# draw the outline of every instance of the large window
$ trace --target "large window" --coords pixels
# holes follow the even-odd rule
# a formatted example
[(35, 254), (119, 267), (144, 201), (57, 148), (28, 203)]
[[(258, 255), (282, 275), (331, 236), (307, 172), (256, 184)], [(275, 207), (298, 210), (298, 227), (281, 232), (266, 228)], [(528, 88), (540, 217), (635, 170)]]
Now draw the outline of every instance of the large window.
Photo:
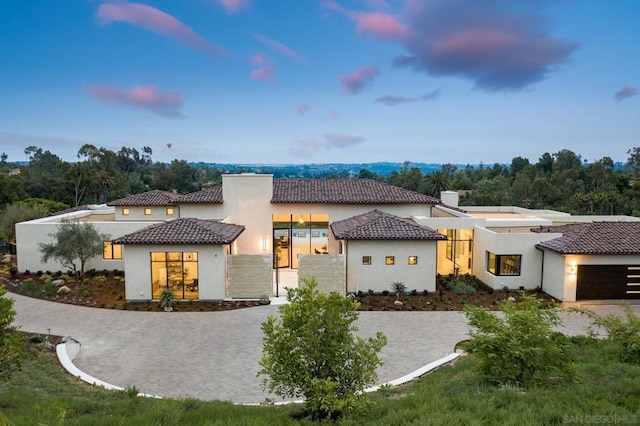
[(285, 267), (298, 268), (298, 258), (302, 255), (314, 254), (316, 255), (329, 253), (328, 247), (329, 217), (327, 214), (313, 214), (300, 213), (296, 214), (273, 214), (273, 239), (274, 255), (277, 255), (277, 262), (273, 263), (278, 267)]
[(122, 244), (112, 244), (111, 241), (103, 241), (103, 259), (108, 260), (117, 260), (122, 259)]
[(154, 298), (159, 298), (161, 293), (166, 287), (173, 291), (176, 298), (183, 299), (197, 299), (199, 286), (198, 273), (198, 252), (151, 252), (152, 292)]
[(521, 255), (498, 255), (487, 251), (487, 271), (497, 276), (519, 276), (521, 272)]

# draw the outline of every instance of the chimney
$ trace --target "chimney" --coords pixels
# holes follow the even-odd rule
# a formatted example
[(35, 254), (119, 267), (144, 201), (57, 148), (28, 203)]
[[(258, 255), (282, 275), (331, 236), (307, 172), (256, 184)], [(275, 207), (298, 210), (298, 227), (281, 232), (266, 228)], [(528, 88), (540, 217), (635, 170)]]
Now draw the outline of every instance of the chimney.
[(459, 201), (459, 195), (457, 191), (441, 191), (440, 197), (442, 202), (446, 205), (453, 207), (458, 207)]

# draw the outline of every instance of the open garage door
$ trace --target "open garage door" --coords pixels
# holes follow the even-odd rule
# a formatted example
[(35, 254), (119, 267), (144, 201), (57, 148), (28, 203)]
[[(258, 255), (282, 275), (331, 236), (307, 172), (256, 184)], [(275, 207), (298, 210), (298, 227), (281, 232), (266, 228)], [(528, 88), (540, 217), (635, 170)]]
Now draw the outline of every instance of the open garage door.
[(579, 265), (578, 270), (577, 279), (576, 300), (617, 299), (640, 299), (640, 265)]

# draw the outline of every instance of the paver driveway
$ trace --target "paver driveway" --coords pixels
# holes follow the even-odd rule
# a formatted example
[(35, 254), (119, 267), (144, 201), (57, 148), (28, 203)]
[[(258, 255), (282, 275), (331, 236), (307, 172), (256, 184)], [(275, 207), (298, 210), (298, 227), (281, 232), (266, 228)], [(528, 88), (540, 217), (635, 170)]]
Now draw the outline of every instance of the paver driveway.
[[(177, 313), (120, 311), (81, 307), (38, 300), (10, 293), (17, 311), (16, 323), (23, 331), (52, 334), (72, 337), (80, 342), (83, 348), (73, 362), (83, 371), (106, 382), (123, 387), (134, 386), (143, 392), (164, 397), (229, 400), (238, 403), (259, 403), (272, 396), (262, 392), (257, 372), (262, 349), (262, 332), (260, 326), (267, 316), (277, 314), (277, 306), (263, 306), (223, 312), (193, 312)], [(388, 343), (380, 354), (385, 364), (378, 370), (379, 384), (404, 376), (452, 352), (456, 343), (468, 337), (468, 327), (463, 312), (361, 312), (358, 324), (361, 336), (373, 336), (379, 329), (387, 335)], [(576, 315), (567, 315), (565, 319), (566, 331), (571, 334), (584, 332), (586, 319)]]

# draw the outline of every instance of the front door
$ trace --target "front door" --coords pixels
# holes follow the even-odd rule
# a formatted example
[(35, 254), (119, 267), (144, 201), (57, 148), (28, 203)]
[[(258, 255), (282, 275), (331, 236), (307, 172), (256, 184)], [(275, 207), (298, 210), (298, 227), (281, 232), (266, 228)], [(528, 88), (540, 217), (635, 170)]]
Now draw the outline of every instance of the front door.
[(291, 234), (290, 229), (274, 229), (273, 232), (274, 264), (276, 268), (287, 268), (290, 266)]

